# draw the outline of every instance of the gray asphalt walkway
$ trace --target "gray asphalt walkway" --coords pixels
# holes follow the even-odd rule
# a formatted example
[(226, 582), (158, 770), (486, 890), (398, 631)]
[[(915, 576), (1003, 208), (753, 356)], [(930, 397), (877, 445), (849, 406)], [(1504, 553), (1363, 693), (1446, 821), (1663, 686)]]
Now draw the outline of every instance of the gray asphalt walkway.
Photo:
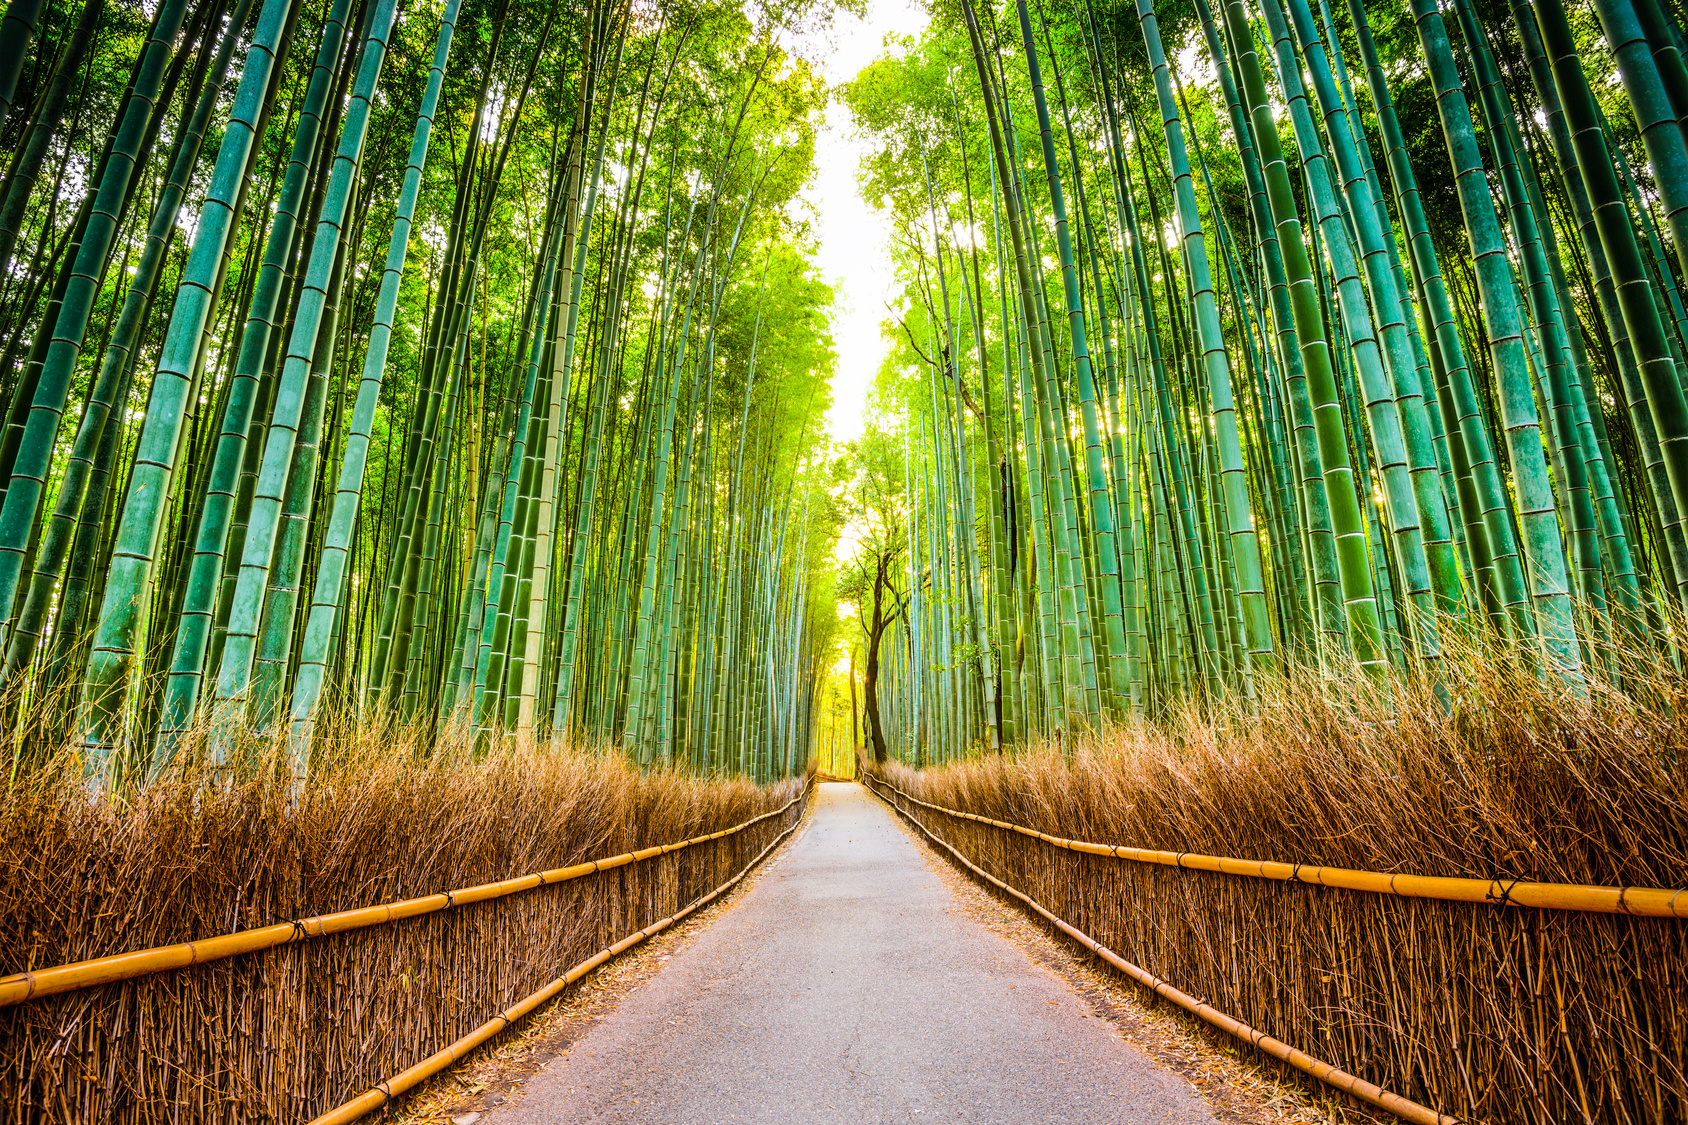
[(1031, 962), (1023, 952), (973, 921), (886, 808), (856, 784), (821, 784), (813, 821), (752, 888), (654, 976), (485, 1120), (484, 1125), (593, 1122), (711, 1125), (718, 1122), (846, 1123), (1035, 1122), (1207, 1123), (1215, 1120), (1185, 1082), (1121, 1040), (1057, 977)]

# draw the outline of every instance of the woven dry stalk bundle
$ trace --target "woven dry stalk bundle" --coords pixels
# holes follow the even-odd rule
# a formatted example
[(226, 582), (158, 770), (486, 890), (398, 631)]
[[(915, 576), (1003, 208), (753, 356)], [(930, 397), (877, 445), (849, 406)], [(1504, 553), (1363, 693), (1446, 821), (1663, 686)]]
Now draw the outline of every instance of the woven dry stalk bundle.
[[(283, 787), (261, 784), (209, 788), (188, 778), (138, 792), (123, 812), (90, 804), (77, 786), (43, 781), (0, 800), (0, 973), (45, 967), (515, 876), (717, 832), (790, 803), (802, 780), (760, 789), (744, 781), (709, 783), (665, 773), (640, 774), (617, 759), (553, 751), (472, 763), (446, 753), (419, 763), (402, 744), (383, 757), (370, 753), (316, 777), (290, 809)], [(604, 947), (685, 907), (736, 874), (802, 814), (800, 802), (733, 835), (561, 884), (185, 969), (75, 991), (0, 1009), (0, 1122), (305, 1121), (415, 1063)]]
[[(1538, 1123), (1581, 1121), (1663, 1125), (1688, 1119), (1688, 925), (1679, 919), (1419, 899), (1116, 859), (1061, 848), (1025, 834), (903, 802), (899, 805), (983, 870), (1029, 896), (1102, 945), (1224, 1012), (1388, 1090), (1467, 1121)], [(1239, 714), (1118, 730), (1065, 761), (1054, 752), (982, 759), (918, 774), (893, 764), (886, 779), (923, 801), (1063, 837), (1136, 847), (1428, 875), (1615, 886), (1681, 887), (1688, 883), (1688, 813), (1682, 751), (1688, 744), (1683, 698), (1643, 708), (1607, 692), (1580, 701), (1513, 679), (1476, 683), (1448, 710), (1410, 685), (1282, 694), (1253, 719)]]

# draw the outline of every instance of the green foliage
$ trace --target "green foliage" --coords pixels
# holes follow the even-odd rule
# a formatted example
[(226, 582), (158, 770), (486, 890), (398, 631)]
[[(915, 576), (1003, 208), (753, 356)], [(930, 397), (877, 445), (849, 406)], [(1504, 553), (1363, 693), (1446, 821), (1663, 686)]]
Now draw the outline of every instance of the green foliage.
[[(482, 721), (481, 739), (542, 736), (554, 714), (574, 737), (630, 737), (637, 758), (768, 777), (800, 769), (816, 655), (831, 643), (829, 548), (840, 521), (822, 423), (835, 356), (827, 325), (833, 293), (817, 274), (796, 197), (811, 178), (825, 89), (815, 65), (781, 47), (791, 34), (823, 31), (838, 7), (806, 0), (753, 7), (710, 0), (558, 7), (529, 0), (473, 0), (405, 6), (387, 34), (376, 6), (351, 5), (351, 33), (324, 41), (330, 0), (256, 0), (263, 18), (233, 27), (219, 6), (188, 2), (182, 30), (161, 37), (158, 104), (131, 112), (137, 171), (117, 205), (111, 245), (88, 245), (88, 339), (110, 333), (170, 156), (220, 46), (255, 75), (254, 26), (286, 30), (272, 79), (253, 88), (250, 153), (229, 120), (234, 88), (218, 94), (178, 227), (125, 361), (110, 437), (89, 467), (89, 497), (69, 500), (66, 557), (28, 583), (42, 590), (45, 643), (7, 668), (21, 769), (68, 739), (92, 748), (92, 768), (118, 776), (174, 752), (175, 731), (195, 723), (195, 682), (239, 665), (253, 642), (264, 670), (258, 700), (236, 670), (223, 684), (225, 716), (264, 726), (306, 662), (293, 717), (296, 769), (305, 769), (317, 710), (373, 708), (428, 725)], [(0, 439), (0, 480), (11, 478), (32, 394), (23, 376), (57, 313), (53, 295), (73, 260), (78, 217), (149, 34), (150, 17), (120, 0), (107, 4), (63, 120), (34, 121), (80, 10), (50, 6), (20, 70), (15, 110), (0, 117), (9, 149), (40, 127), (55, 138), (38, 183), (19, 186), (23, 219), (10, 272), (0, 283), (0, 339), (10, 419)], [(284, 182), (296, 157), (299, 236), (280, 236), (278, 302), (240, 394), (234, 370)], [(75, 426), (47, 427), (33, 448), (49, 467), (34, 498), (14, 488), (22, 544), (60, 496)], [(344, 133), (370, 34), (386, 37), (361, 135)], [(320, 46), (326, 113), (317, 143), (295, 145)], [(87, 399), (99, 349), (64, 365), (69, 401)], [(199, 326), (172, 315), (184, 280), (205, 296)], [(199, 246), (208, 205), (228, 215), (222, 242)], [(428, 93), (444, 15), (453, 28), (435, 96)], [(84, 706), (75, 705), (95, 630), (103, 638)], [(330, 189), (351, 201), (339, 230)], [(255, 398), (252, 425), (228, 419)], [(417, 191), (400, 213), (407, 168)], [(427, 151), (409, 152), (420, 118)], [(319, 340), (310, 309), (327, 302)], [(637, 616), (650, 643), (630, 644)], [(642, 588), (661, 592), (637, 615)]]
[[(901, 297), (890, 311), (875, 425), (898, 444), (911, 555), (895, 579), (910, 608), (884, 683), (897, 752), (922, 763), (1017, 737), (1084, 730), (1126, 711), (1158, 712), (1250, 694), (1253, 674), (1324, 675), (1355, 660), (1437, 682), (1441, 637), (1494, 630), (1538, 646), (1541, 673), (1577, 684), (1594, 640), (1617, 625), (1680, 662), (1673, 620), (1688, 548), (1675, 481), (1683, 350), (1680, 270), (1647, 206), (1675, 221), (1679, 143), (1664, 91), (1685, 97), (1674, 13), (1650, 15), (1652, 32), (1625, 32), (1622, 82), (1601, 33), (1635, 18), (1622, 0), (1565, 23), (1547, 94), (1529, 67), (1530, 33), (1553, 31), (1557, 2), (1472, 3), (1470, 28), (1451, 44), (1423, 4), (1239, 3), (1227, 13), (1195, 0), (979, 6), (939, 2), (919, 39), (899, 41), (840, 92), (870, 147), (858, 174), (863, 194), (891, 217)], [(1565, 89), (1586, 87), (1577, 149), (1545, 135)], [(1259, 37), (1254, 113), (1240, 100), (1242, 37)], [(1462, 87), (1488, 98), (1476, 126), (1449, 118)], [(1637, 168), (1638, 193), (1625, 196), (1601, 144)], [(1119, 575), (1125, 638), (1111, 637), (1110, 575)], [(1599, 232), (1584, 202), (1585, 180), (1607, 194)], [(1508, 212), (1482, 211), (1502, 186)]]

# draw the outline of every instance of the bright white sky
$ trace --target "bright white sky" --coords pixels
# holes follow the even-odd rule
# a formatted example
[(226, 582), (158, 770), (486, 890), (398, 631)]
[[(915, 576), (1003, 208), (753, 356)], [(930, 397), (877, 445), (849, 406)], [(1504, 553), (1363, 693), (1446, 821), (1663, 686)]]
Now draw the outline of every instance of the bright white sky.
[[(827, 108), (825, 124), (817, 140), (815, 184), (803, 193), (814, 209), (819, 245), (817, 264), (827, 279), (840, 288), (831, 326), (839, 355), (827, 428), (835, 441), (851, 441), (862, 433), (866, 398), (888, 347), (879, 329), (895, 282), (888, 254), (890, 227), (882, 215), (859, 196), (857, 166), (868, 145), (855, 138), (855, 124), (847, 108), (834, 100)], [(884, 51), (886, 35), (917, 36), (928, 24), (927, 12), (910, 0), (869, 0), (866, 20), (839, 13), (825, 44), (815, 44), (804, 54), (820, 60), (824, 77), (831, 87), (847, 82)]]

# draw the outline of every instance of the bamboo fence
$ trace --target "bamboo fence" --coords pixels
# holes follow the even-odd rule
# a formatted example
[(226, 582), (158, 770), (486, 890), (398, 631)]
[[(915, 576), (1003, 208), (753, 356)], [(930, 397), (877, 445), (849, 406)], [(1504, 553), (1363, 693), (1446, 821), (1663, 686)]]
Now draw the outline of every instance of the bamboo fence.
[(922, 801), (878, 777), (869, 786), (956, 857), (1152, 990), (1282, 1061), (1408, 1119), (1544, 1123), (1568, 1121), (1664, 1124), (1688, 1118), (1688, 932), (1680, 924), (1688, 899), (1682, 891), (1405, 877), (1082, 842)]
[(778, 808), (700, 837), (478, 886), (0, 977), (0, 1101), (6, 1122), (193, 1122), (353, 1120), (449, 1065), (605, 961), (710, 901), (740, 878), (793, 829), (802, 815), (807, 785)]

